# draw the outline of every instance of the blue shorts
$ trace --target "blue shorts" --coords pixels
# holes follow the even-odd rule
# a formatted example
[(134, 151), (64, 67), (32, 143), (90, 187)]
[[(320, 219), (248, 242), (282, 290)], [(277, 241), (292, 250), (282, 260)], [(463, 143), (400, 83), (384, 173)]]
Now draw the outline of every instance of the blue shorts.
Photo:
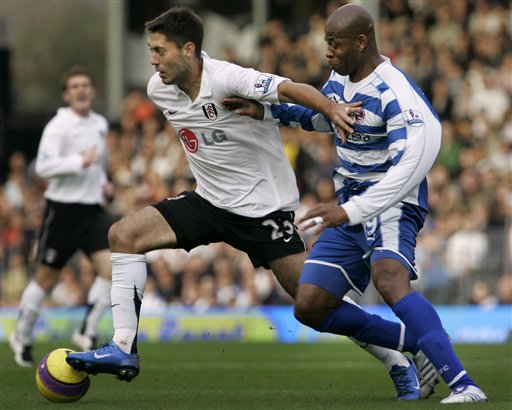
[(344, 296), (350, 289), (354, 289), (358, 294), (363, 294), (371, 278), (371, 265), (380, 259), (393, 259), (403, 264), (410, 272), (410, 276), (413, 281), (418, 278), (415, 266), (415, 250), (417, 234), (422, 227), (427, 213), (417, 206), (404, 203), (399, 203), (372, 220), (360, 225), (354, 226), (342, 225), (337, 227), (325, 229), (314, 244), (302, 271), (299, 283), (308, 283), (316, 285), (340, 298)]

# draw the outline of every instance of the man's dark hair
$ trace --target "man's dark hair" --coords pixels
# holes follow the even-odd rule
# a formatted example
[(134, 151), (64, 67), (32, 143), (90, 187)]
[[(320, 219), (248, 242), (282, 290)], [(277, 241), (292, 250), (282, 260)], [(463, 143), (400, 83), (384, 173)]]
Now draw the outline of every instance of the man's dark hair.
[(146, 32), (153, 33), (162, 33), (170, 41), (174, 42), (178, 48), (182, 47), (188, 42), (192, 42), (195, 46), (195, 53), (196, 57), (201, 58), (201, 53), (204, 30), (202, 21), (198, 15), (191, 9), (187, 7), (173, 7), (154, 19), (145, 23)]
[(94, 81), (92, 76), (90, 72), (86, 69), (83, 67), (79, 65), (75, 65), (63, 74), (61, 81), (61, 87), (62, 91), (66, 91), (68, 85), (68, 81), (71, 77), (78, 76), (85, 76), (89, 77), (90, 81), (94, 86)]

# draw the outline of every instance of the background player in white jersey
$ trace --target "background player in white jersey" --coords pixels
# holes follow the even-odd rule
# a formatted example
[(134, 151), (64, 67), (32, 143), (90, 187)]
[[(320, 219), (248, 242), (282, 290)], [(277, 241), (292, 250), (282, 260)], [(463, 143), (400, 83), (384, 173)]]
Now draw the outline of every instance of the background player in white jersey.
[[(392, 65), (389, 59), (380, 55), (376, 42), (372, 16), (360, 6), (352, 4), (341, 7), (329, 17), (325, 30), (328, 61), (334, 71), (321, 92), (339, 103), (362, 102), (362, 109), (354, 114), (354, 133), (337, 135), (336, 144), (340, 162), (333, 179), (340, 206), (323, 204), (307, 212), (301, 220), (305, 229), (318, 224), (323, 231), (314, 245), (302, 272), (296, 296), (295, 315), (302, 322), (320, 331), (353, 336), (359, 340), (404, 351), (422, 350), (452, 390), (450, 396), (442, 400), (443, 404), (486, 401), (487, 397), (466, 372), (453, 350), (436, 311), (430, 303), (411, 288), (410, 281), (417, 278), (414, 260), (416, 238), (428, 212), (426, 174), (435, 160), (440, 146), (441, 130), (439, 119), (421, 91), (405, 74)], [(348, 290), (363, 293), (371, 278), (386, 302), (406, 326), (385, 322), (342, 299)], [(326, 131), (332, 130), (328, 121), (321, 115), (302, 106), (272, 106), (273, 115), (286, 125), (300, 125), (307, 130)], [(262, 109), (252, 104), (237, 109), (238, 113), (263, 118)], [(240, 106), (240, 100), (230, 98), (229, 103)]]
[(58, 282), (61, 269), (77, 250), (83, 251), (90, 259), (95, 270), (98, 274), (88, 294), (87, 300), (88, 308), (83, 326), (73, 334), (72, 341), (85, 351), (95, 347), (97, 328), (103, 313), (110, 303), (111, 266), (108, 245), (108, 230), (111, 224), (110, 218), (102, 206), (105, 192), (112, 191), (104, 170), (106, 155), (105, 139), (108, 128), (107, 119), (92, 111), (92, 104), (96, 94), (91, 75), (83, 68), (76, 66), (65, 73), (62, 83), (63, 98), (68, 107), (58, 109), (57, 114), (45, 127), (38, 150), (35, 168), (37, 175), (47, 180), (48, 184), (45, 194), (46, 204), (43, 223), (39, 235), (35, 276), (25, 289), (21, 297), (17, 326), (9, 339), (17, 363), (22, 366), (30, 366), (34, 363), (31, 351), (33, 328), (44, 300)]
[(188, 250), (202, 244), (224, 241), (248, 253), (254, 265), (270, 267), (286, 290), (293, 296), (305, 257), (305, 247), (293, 224), (294, 212), (298, 205), (299, 196), (293, 171), (285, 155), (277, 126), (238, 116), (223, 107), (222, 102), (225, 97), (235, 95), (271, 102), (292, 101), (307, 105), (328, 116), (339, 126), (350, 132), (351, 120), (342, 106), (329, 101), (311, 86), (293, 83), (287, 79), (209, 58), (201, 49), (203, 30), (201, 21), (189, 8), (173, 8), (146, 25), (152, 62), (158, 72), (150, 79), (147, 92), (177, 131), (197, 182), (197, 189), (143, 209), (113, 225), (109, 233), (112, 256), (112, 304), (115, 333), (112, 341), (94, 352), (71, 354), (67, 361), (76, 368), (92, 373), (112, 373), (127, 381), (138, 375), (139, 367), (136, 340), (138, 317), (146, 279), (145, 252), (160, 248), (182, 248)]

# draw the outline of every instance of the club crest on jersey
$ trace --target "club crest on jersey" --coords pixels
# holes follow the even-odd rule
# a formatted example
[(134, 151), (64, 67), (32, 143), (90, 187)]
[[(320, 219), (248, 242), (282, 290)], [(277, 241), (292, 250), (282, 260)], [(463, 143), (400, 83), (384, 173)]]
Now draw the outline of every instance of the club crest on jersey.
[(254, 89), (256, 93), (262, 93), (263, 95), (267, 94), (267, 93), (271, 87), (274, 81), (274, 76), (272, 75), (261, 74), (254, 85)]
[(214, 120), (216, 119), (218, 114), (215, 106), (213, 103), (209, 103), (202, 106), (202, 109), (207, 119)]
[(362, 124), (364, 120), (365, 116), (365, 112), (364, 109), (360, 109), (360, 110), (355, 112), (351, 114), (351, 117), (355, 120), (356, 124)]
[(406, 122), (409, 126), (418, 127), (423, 126), (424, 122), (421, 113), (412, 109), (409, 109), (404, 111), (405, 120)]

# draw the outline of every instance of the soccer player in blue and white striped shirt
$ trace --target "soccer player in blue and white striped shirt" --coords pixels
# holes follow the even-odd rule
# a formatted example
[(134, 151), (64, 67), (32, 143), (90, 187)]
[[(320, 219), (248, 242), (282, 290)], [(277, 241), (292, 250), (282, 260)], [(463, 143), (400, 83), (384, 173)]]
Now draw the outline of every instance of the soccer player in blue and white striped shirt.
[[(373, 19), (365, 9), (355, 4), (348, 4), (336, 10), (328, 19), (325, 30), (328, 60), (333, 71), (322, 92), (336, 102), (354, 105), (346, 108), (353, 118), (353, 133), (338, 130), (322, 115), (298, 105), (271, 105), (272, 116), (283, 125), (300, 126), (306, 130), (335, 132), (339, 164), (334, 174), (335, 191), (339, 198), (338, 206), (323, 204), (309, 211), (301, 220), (304, 229), (317, 225), (318, 230), (323, 230), (311, 251), (302, 271), (296, 296), (295, 315), (299, 321), (319, 331), (351, 336), (360, 341), (416, 354), (419, 348), (433, 364), (453, 392), (440, 403), (463, 403), (486, 401), (487, 397), (466, 372), (456, 355), (435, 309), (424, 297), (410, 287), (410, 281), (417, 279), (414, 256), (417, 235), (428, 212), (426, 175), (436, 158), (441, 142), (441, 125), (438, 117), (422, 92), (407, 75), (392, 65), (389, 59), (381, 55), (377, 47)], [(381, 295), (403, 324), (392, 324), (366, 312), (356, 305), (342, 300), (349, 290), (362, 294), (371, 279)], [(242, 108), (238, 113), (251, 115)]]

